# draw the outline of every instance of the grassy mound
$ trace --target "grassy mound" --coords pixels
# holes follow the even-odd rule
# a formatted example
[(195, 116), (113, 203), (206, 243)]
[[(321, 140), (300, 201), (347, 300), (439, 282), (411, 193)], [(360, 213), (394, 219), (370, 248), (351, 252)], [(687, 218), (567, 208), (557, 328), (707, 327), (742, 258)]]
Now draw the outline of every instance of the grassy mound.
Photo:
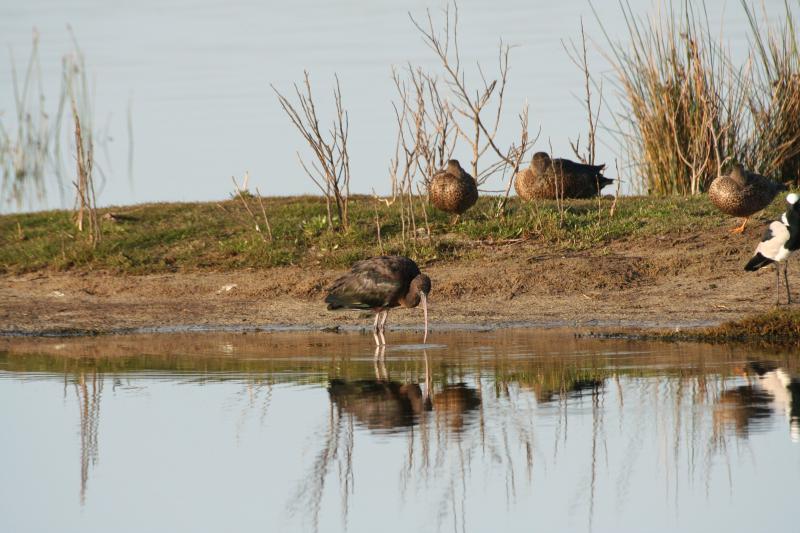
[[(603, 246), (615, 240), (644, 236), (676, 234), (732, 223), (714, 209), (705, 197), (675, 198), (621, 197), (611, 217), (611, 199), (567, 201), (561, 211), (555, 202), (523, 203), (512, 197), (504, 217), (496, 216), (496, 198), (484, 197), (455, 224), (451, 216), (418, 202), (413, 229), (407, 216), (402, 220), (398, 203), (391, 206), (367, 196), (350, 198), (350, 229), (345, 232), (332, 232), (326, 227), (324, 199), (316, 197), (266, 198), (264, 204), (272, 227), (273, 241), (264, 242), (239, 201), (196, 203), (164, 203), (105, 208), (99, 214), (104, 238), (94, 249), (74, 228), (71, 212), (62, 210), (0, 216), (0, 273), (17, 273), (41, 270), (97, 269), (137, 274), (191, 270), (226, 270), (242, 268), (262, 268), (294, 264), (341, 268), (363, 258), (385, 253), (403, 253), (423, 262), (480, 256), (493, 245), (511, 242), (543, 247), (554, 252), (578, 251)], [(427, 238), (426, 217), (432, 236)]]

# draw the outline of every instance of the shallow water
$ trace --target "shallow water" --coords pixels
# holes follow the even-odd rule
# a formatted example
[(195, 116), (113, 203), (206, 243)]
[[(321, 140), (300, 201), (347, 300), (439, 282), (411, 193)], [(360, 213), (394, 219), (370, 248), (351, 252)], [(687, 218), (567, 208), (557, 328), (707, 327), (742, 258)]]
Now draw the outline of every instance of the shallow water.
[(800, 481), (798, 355), (720, 346), (578, 339), (565, 332), (505, 330), (479, 333), (436, 333), (429, 346), (419, 345), (419, 334), (390, 332), (390, 346), (376, 360), (370, 336), (357, 334), (280, 333), (113, 336), (95, 339), (1, 339), (0, 348), (0, 528), (4, 531), (374, 531), (527, 531), (531, 529), (585, 531), (707, 531), (784, 530)]
[[(61, 83), (62, 57), (73, 49), (67, 27), (70, 23), (85, 55), (93, 90), (97, 139), (113, 138), (98, 149), (98, 165), (109, 177), (99, 194), (100, 205), (148, 201), (207, 200), (226, 198), (233, 189), (229, 177), (251, 171), (251, 184), (267, 196), (318, 192), (297, 163), (296, 151), (306, 149), (280, 109), (269, 84), (287, 93), (307, 68), (311, 74), (323, 123), (329, 121), (332, 104), (329, 94), (334, 73), (338, 73), (351, 123), (352, 188), (354, 192), (389, 191), (387, 166), (395, 146), (394, 88), (390, 69), (412, 63), (436, 73), (439, 67), (407, 17), (409, 12), (422, 19), (429, 7), (435, 16), (446, 3), (440, 0), (390, 1), (288, 2), (144, 0), (134, 3), (85, 0), (58, 2), (51, 0), (0, 1), (0, 45), (10, 47), (21, 71), (29, 54), (33, 27), (41, 34), (41, 69), (46, 112), (55, 117)], [(505, 0), (500, 8), (495, 3), (467, 0), (459, 2), (462, 55), (474, 79), (478, 60), (489, 78), (495, 79), (498, 39), (514, 45), (500, 141), (504, 146), (517, 139), (517, 116), (524, 102), (529, 102), (531, 132), (542, 131), (535, 149), (570, 155), (569, 139), (586, 138), (582, 73), (569, 61), (561, 42), (579, 38), (582, 17), (590, 40), (590, 66), (598, 79), (612, 71), (595, 43), (608, 51), (603, 32), (587, 1)], [(738, 61), (749, 51), (747, 21), (739, 2), (706, 2), (710, 26), (730, 48)], [(0, 67), (0, 116), (8, 131), (14, 133), (14, 95), (9, 60), (3, 54)], [(616, 2), (595, 2), (600, 19), (612, 39), (625, 40), (625, 21)], [(598, 157), (612, 168), (620, 146), (607, 132), (600, 131)], [(664, 13), (666, 1), (630, 0), (632, 11), (642, 16)], [(53, 179), (49, 181), (47, 206), (72, 206), (70, 190), (61, 202)], [(784, 14), (784, 0), (765, 0), (765, 14), (774, 21)], [(613, 81), (605, 80), (606, 109), (618, 111)], [(128, 179), (129, 138), (127, 117), (129, 106), (132, 118), (132, 184)], [(463, 147), (454, 156), (466, 161), (472, 153)], [(600, 120), (614, 130), (613, 118), (604, 112)], [(491, 181), (487, 190), (503, 189), (500, 180)], [(70, 173), (72, 158), (63, 156)]]

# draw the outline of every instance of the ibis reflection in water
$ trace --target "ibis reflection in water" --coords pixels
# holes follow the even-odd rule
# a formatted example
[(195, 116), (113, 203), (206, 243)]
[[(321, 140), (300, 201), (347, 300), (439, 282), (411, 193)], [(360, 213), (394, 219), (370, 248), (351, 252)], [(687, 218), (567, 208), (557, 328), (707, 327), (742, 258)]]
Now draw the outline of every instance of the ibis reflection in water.
[(352, 416), (358, 424), (372, 430), (392, 431), (410, 427), (418, 423), (426, 412), (433, 411), (437, 420), (443, 421), (448, 428), (457, 432), (462, 430), (475, 419), (475, 411), (481, 406), (481, 398), (478, 391), (462, 382), (447, 384), (437, 387), (433, 387), (427, 352), (424, 352), (425, 374), (424, 383), (394, 381), (390, 377), (386, 368), (384, 347), (376, 347), (375, 358), (375, 379), (344, 380), (336, 378), (330, 380), (328, 390), (332, 402), (340, 412)]
[(325, 300), (328, 310), (350, 309), (357, 310), (371, 310), (376, 313), (373, 331), (376, 345), (386, 345), (384, 333), (389, 310), (399, 306), (410, 308), (417, 307), (421, 302), (424, 316), (424, 333), (423, 344), (427, 339), (428, 326), (427, 299), (431, 289), (431, 279), (422, 273), (414, 261), (404, 256), (381, 256), (356, 262), (349, 273), (336, 280), (329, 289)]

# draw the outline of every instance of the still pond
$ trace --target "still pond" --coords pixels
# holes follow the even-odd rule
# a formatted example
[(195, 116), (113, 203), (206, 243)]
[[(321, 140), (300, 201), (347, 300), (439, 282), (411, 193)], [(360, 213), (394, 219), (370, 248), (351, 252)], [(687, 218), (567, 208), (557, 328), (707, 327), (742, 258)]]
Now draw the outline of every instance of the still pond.
[(417, 333), (392, 332), (393, 345), (376, 354), (371, 336), (354, 333), (206, 333), (114, 336), (92, 339), (0, 339), (0, 531), (47, 531), (382, 531), (786, 531), (800, 484), (800, 367), (796, 354), (773, 349), (579, 338), (561, 331), (501, 330), (490, 332), (436, 332), (423, 347)]

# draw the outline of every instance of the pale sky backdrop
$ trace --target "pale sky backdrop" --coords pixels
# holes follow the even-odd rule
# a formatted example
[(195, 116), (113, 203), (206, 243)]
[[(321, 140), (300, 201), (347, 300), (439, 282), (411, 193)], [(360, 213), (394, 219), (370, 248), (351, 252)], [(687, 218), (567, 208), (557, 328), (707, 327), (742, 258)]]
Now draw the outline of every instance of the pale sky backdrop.
[[(391, 67), (412, 63), (434, 71), (440, 66), (409, 20), (408, 12), (422, 18), (429, 7), (437, 17), (446, 3), (439, 1), (303, 1), (299, 2), (150, 0), (131, 1), (111, 0), (1, 0), (0, 5), (0, 40), (22, 68), (29, 54), (33, 27), (41, 34), (42, 80), (48, 112), (55, 114), (60, 86), (62, 56), (73, 49), (67, 27), (70, 23), (85, 55), (95, 94), (95, 131), (107, 131), (113, 140), (98, 150), (98, 161), (109, 177), (98, 198), (101, 205), (159, 201), (215, 200), (227, 197), (232, 189), (230, 177), (251, 173), (251, 183), (267, 195), (292, 195), (318, 192), (298, 166), (295, 151), (307, 154), (303, 141), (282, 113), (269, 84), (288, 92), (306, 68), (311, 74), (321, 116), (330, 117), (332, 75), (338, 72), (351, 125), (352, 189), (354, 193), (388, 192), (388, 161), (393, 153), (395, 134)], [(517, 134), (517, 114), (526, 99), (530, 105), (531, 130), (542, 129), (536, 149), (548, 150), (550, 144), (558, 155), (569, 155), (569, 139), (585, 131), (585, 116), (576, 96), (582, 96), (582, 74), (567, 58), (560, 40), (578, 37), (582, 16), (590, 39), (608, 48), (587, 0), (511, 0), (496, 2), (465, 0), (459, 3), (462, 56), (469, 69), (479, 61), (489, 76), (495, 71), (499, 39), (514, 45), (501, 141), (510, 142)], [(736, 54), (747, 51), (747, 23), (739, 1), (709, 2), (708, 10), (712, 28), (721, 28)], [(7, 53), (0, 64), (0, 119), (13, 132), (14, 103), (9, 59)], [(598, 0), (595, 5), (612, 37), (624, 39), (624, 24), (618, 2)], [(601, 132), (599, 158), (613, 168), (616, 144), (610, 136)], [(61, 206), (55, 180), (49, 175), (47, 202), (23, 206), (29, 210)], [(129, 139), (126, 116), (129, 103), (133, 112), (133, 181), (128, 180)], [(593, 45), (589, 62), (597, 77), (608, 72), (608, 64)], [(659, 2), (630, 0), (634, 12), (657, 14)], [(783, 0), (768, 0), (765, 7), (771, 17), (783, 14)], [(608, 83), (605, 96), (613, 109), (616, 96)], [(462, 146), (455, 156), (467, 162), (471, 154)], [(64, 156), (70, 173), (74, 173), (71, 154)], [(486, 188), (499, 188), (497, 181)]]

